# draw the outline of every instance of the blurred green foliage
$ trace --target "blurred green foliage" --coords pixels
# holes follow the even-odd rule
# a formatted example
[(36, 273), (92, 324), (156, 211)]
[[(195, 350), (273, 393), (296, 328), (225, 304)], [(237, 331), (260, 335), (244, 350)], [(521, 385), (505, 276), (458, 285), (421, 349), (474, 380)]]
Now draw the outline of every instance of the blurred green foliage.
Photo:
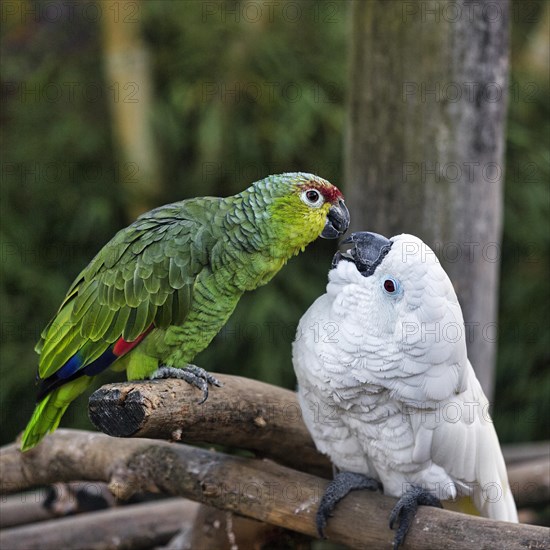
[(549, 7), (543, 2), (514, 2), (512, 22), (512, 67), (510, 87), (507, 141), (503, 244), (500, 288), (499, 339), (494, 416), (499, 437), (504, 441), (527, 441), (548, 438), (548, 421), (550, 415), (550, 286), (548, 277), (550, 272), (550, 123), (548, 47)]
[[(153, 127), (161, 161), (163, 186), (161, 203), (199, 195), (229, 195), (268, 174), (296, 170), (315, 172), (341, 186), (348, 32), (348, 3), (300, 1), (300, 13), (275, 8), (256, 20), (255, 12), (243, 10), (247, 2), (146, 2), (139, 13), (144, 39), (152, 56), (155, 96)], [(128, 223), (121, 183), (129, 174), (117, 159), (111, 136), (109, 102), (125, 100), (103, 76), (98, 20), (91, 21), (78, 10), (45, 20), (7, 18), (2, 35), (2, 238), (0, 401), (1, 444), (13, 439), (26, 423), (34, 405), (34, 377), (37, 360), (33, 348), (39, 334), (59, 304), (73, 278), (111, 236)], [(519, 441), (546, 437), (547, 396), (550, 390), (548, 300), (548, 155), (542, 137), (548, 130), (548, 79), (539, 78), (533, 101), (511, 101), (509, 132), (505, 222), (496, 421), (503, 441)], [(320, 241), (290, 263), (271, 284), (245, 296), (230, 321), (211, 346), (196, 361), (207, 369), (257, 378), (292, 388), (294, 381), (289, 351), (300, 315), (323, 290), (334, 244)], [(68, 411), (62, 425), (89, 428), (85, 395)], [(515, 29), (515, 46), (522, 49), (535, 24)], [(514, 70), (514, 78), (523, 84), (535, 79), (528, 66)], [(113, 374), (105, 374), (97, 384), (115, 379)]]

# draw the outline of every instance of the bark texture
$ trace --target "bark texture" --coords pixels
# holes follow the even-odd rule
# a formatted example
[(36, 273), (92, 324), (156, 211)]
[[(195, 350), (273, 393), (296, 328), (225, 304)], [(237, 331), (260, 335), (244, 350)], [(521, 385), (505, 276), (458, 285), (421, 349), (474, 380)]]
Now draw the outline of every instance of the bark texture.
[(390, 236), (402, 233), (417, 234), (436, 252), (452, 280), (463, 308), (470, 359), (487, 396), (492, 399), (496, 347), (498, 282), (502, 217), (502, 194), (508, 73), (508, 1), (428, 0), (420, 2), (372, 0), (367, 2), (353, 2), (352, 14), (351, 83), (348, 129), (346, 140), (346, 172), (347, 196), (353, 206), (352, 221), (354, 230), (371, 230)]
[(139, 437), (169, 440), (181, 440), (187, 443), (209, 443), (253, 450), (258, 456), (266, 456), (286, 465), (318, 475), (331, 478), (332, 468), (328, 458), (318, 453), (303, 421), (299, 404), (294, 392), (258, 381), (235, 376), (214, 374), (223, 384), (223, 389), (211, 388), (208, 400), (199, 406), (202, 393), (181, 380), (144, 381), (110, 384), (101, 387), (89, 398), (89, 418), (99, 430), (116, 437)]
[[(269, 458), (292, 468), (330, 479), (332, 475), (332, 467), (328, 458), (317, 451), (303, 421), (295, 392), (260, 382), (235, 376), (215, 374), (224, 385), (222, 390), (213, 389), (207, 401), (201, 405), (196, 404), (202, 393), (182, 380), (174, 380), (124, 382), (105, 385), (91, 395), (89, 405), (90, 418), (97, 428), (112, 436), (180, 440), (187, 443), (204, 443), (227, 446), (252, 451), (258, 456)], [(535, 444), (507, 447), (502, 448), (508, 465), (509, 480), (517, 505), (522, 506), (550, 501), (550, 470), (548, 441)]]
[[(181, 496), (310, 536), (316, 536), (315, 515), (320, 498), (326, 487), (327, 481), (271, 462), (228, 455), (191, 447), (146, 439), (114, 439), (105, 435), (72, 430), (59, 430), (34, 449), (23, 454), (15, 443), (0, 450), (0, 467), (2, 474), (1, 493), (19, 491), (60, 480), (66, 481), (91, 479), (107, 482), (114, 494), (125, 499), (138, 492), (156, 491), (175, 496)], [(550, 530), (542, 527), (499, 522), (433, 508), (420, 507), (407, 537), (407, 549), (459, 550), (505, 548), (509, 550), (549, 547), (550, 543)], [(327, 530), (327, 538), (353, 548), (390, 548), (394, 534), (387, 526), (388, 517), (395, 500), (378, 494), (354, 492), (339, 504)]]

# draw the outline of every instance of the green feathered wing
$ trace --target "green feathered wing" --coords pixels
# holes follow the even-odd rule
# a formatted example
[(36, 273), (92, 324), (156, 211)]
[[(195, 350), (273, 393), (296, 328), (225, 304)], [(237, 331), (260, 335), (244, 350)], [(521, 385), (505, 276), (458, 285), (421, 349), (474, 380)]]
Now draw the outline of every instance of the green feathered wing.
[[(147, 338), (155, 339), (153, 334), (174, 325), (182, 325), (190, 312), (195, 282), (203, 270), (209, 270), (209, 252), (220, 238), (216, 230), (223, 225), (219, 221), (228, 205), (223, 199), (209, 197), (188, 200), (161, 207), (146, 214), (116, 235), (78, 276), (69, 290), (57, 314), (44, 330), (36, 349), (40, 356), (38, 375), (41, 382), (38, 404), (23, 436), (22, 449), (26, 450), (36, 445), (45, 434), (56, 429), (62, 416), (70, 402), (86, 389), (93, 377), (119, 357), (114, 354), (117, 342), (135, 342), (148, 331)], [(146, 366), (144, 376), (156, 370), (161, 353), (155, 354), (155, 346), (146, 346), (152, 357), (142, 357)]]

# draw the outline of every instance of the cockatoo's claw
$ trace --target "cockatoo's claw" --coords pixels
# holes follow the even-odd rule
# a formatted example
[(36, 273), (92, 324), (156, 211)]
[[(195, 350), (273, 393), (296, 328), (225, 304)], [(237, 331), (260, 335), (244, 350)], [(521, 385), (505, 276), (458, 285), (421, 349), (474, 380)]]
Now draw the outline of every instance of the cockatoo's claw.
[(321, 500), (316, 516), (316, 521), (317, 531), (320, 538), (325, 538), (324, 532), (329, 518), (338, 502), (344, 498), (348, 493), (354, 490), (366, 489), (375, 491), (381, 489), (381, 485), (379, 481), (361, 474), (348, 472), (339, 472), (334, 478), (327, 487)]
[(152, 380), (157, 379), (175, 378), (184, 380), (193, 386), (199, 389), (203, 392), (203, 398), (197, 403), (202, 405), (207, 399), (209, 394), (208, 389), (208, 384), (220, 387), (223, 385), (216, 378), (203, 369), (194, 365), (189, 365), (184, 368), (178, 368), (166, 366), (159, 367), (150, 377)]
[(440, 500), (428, 491), (419, 487), (413, 486), (403, 494), (394, 507), (390, 515), (389, 524), (391, 530), (396, 520), (399, 520), (399, 525), (394, 540), (393, 549), (396, 550), (401, 546), (416, 514), (419, 505), (431, 506), (442, 508)]

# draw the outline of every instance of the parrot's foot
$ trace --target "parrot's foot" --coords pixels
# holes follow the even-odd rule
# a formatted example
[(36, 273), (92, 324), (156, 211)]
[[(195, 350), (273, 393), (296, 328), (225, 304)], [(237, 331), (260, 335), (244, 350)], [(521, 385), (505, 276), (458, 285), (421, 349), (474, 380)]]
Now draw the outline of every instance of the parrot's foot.
[(403, 542), (417, 511), (419, 505), (429, 506), (443, 508), (440, 500), (427, 490), (414, 486), (403, 494), (394, 507), (391, 513), (389, 523), (390, 529), (393, 529), (394, 522), (399, 519), (399, 525), (394, 540), (393, 549), (397, 550)]
[(207, 400), (209, 392), (208, 391), (208, 384), (220, 387), (223, 385), (216, 378), (203, 369), (194, 365), (189, 365), (184, 368), (178, 368), (166, 366), (159, 367), (150, 377), (152, 380), (157, 379), (175, 378), (184, 380), (193, 386), (203, 391), (203, 397), (199, 402), (200, 405)]
[(380, 490), (382, 487), (379, 481), (361, 474), (349, 472), (342, 472), (337, 474), (329, 484), (321, 500), (316, 516), (316, 523), (318, 535), (322, 538), (325, 538), (324, 533), (328, 520), (338, 502), (344, 498), (348, 493), (354, 490), (368, 489), (373, 491)]

